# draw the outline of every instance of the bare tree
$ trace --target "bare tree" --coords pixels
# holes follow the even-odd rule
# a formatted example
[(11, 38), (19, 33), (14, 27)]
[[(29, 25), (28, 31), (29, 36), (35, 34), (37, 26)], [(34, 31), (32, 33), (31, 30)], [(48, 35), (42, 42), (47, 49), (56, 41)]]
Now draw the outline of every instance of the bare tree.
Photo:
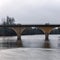
[(13, 25), (15, 21), (16, 20), (12, 17), (7, 16), (5, 20), (4, 20), (2, 24), (5, 25)]

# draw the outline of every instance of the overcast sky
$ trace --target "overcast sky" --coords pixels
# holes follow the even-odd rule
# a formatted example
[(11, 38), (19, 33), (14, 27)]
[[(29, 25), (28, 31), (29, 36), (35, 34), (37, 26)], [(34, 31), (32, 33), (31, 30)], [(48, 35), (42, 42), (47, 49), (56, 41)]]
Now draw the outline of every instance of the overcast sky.
[(0, 0), (0, 23), (3, 17), (4, 18), (7, 16), (14, 17), (16, 22), (16, 23), (27, 24), (43, 24), (47, 23), (54, 24), (60, 24), (60, 0)]

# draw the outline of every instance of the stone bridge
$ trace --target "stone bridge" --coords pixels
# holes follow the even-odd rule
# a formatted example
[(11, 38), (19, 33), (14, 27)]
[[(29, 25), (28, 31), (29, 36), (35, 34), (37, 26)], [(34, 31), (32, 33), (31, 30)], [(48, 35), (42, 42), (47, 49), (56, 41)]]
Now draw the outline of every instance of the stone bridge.
[(49, 24), (43, 25), (23, 25), (19, 24), (17, 25), (0, 25), (0, 27), (7, 27), (12, 29), (16, 32), (17, 36), (17, 45), (18, 47), (22, 47), (23, 46), (22, 42), (21, 37), (22, 32), (28, 27), (36, 27), (43, 31), (45, 35), (45, 40), (44, 47), (46, 48), (50, 48), (49, 38), (49, 34), (54, 28), (58, 27), (59, 29), (60, 25), (47, 25)]

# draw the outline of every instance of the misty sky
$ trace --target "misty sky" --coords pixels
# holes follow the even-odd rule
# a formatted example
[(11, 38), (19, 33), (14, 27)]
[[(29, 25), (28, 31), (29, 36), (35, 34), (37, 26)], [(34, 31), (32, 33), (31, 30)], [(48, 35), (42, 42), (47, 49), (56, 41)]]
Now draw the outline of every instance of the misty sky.
[(27, 24), (43, 24), (47, 23), (54, 24), (52, 23), (56, 24), (60, 24), (60, 0), (0, 0), (0, 23), (3, 19), (1, 18), (5, 18), (7, 16), (14, 17), (16, 21), (16, 23)]

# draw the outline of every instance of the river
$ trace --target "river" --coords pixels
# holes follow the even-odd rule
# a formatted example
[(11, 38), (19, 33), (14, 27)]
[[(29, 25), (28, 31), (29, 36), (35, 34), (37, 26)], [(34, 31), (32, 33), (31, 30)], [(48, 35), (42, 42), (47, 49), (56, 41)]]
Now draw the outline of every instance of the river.
[[(44, 40), (45, 36), (43, 35), (22, 35), (21, 38), (23, 43), (23, 47), (21, 48), (42, 48), (44, 44), (45, 41)], [(8, 36), (2, 36), (4, 37), (0, 37), (0, 49), (15, 48), (16, 46), (17, 36), (10, 36), (6, 37)], [(60, 35), (49, 35), (49, 37), (51, 48), (58, 49), (60, 48)]]

